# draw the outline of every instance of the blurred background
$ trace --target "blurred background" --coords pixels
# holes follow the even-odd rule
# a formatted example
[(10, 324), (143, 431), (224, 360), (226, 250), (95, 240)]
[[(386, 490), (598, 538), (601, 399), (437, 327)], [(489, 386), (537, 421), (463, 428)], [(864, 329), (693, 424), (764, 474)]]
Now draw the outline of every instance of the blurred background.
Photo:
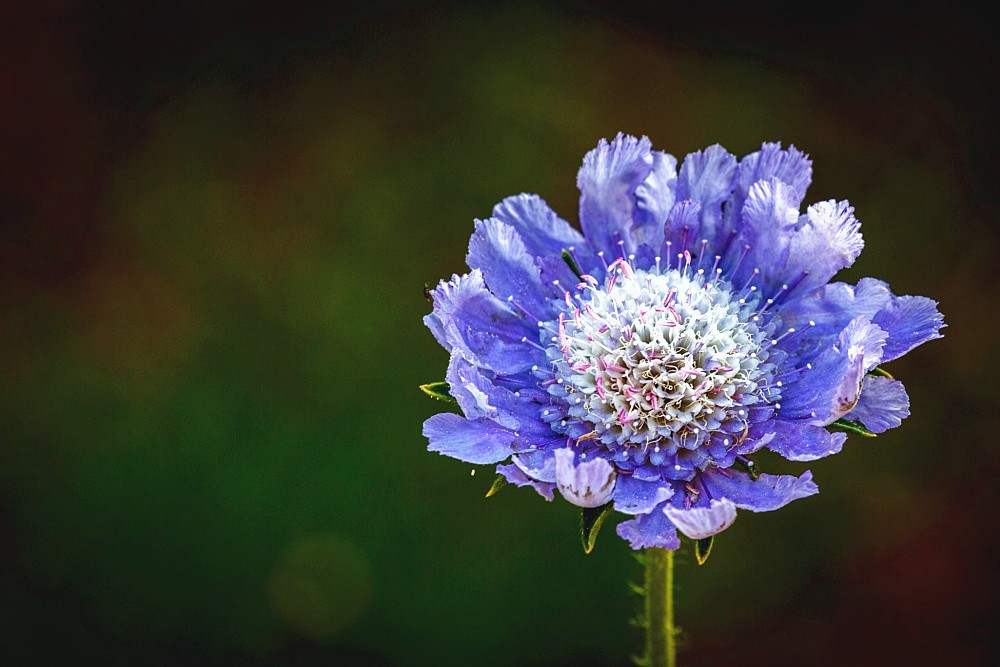
[[(420, 394), (416, 385), (443, 378), (447, 357), (423, 325), (423, 286), (461, 271), (473, 221), (510, 193), (538, 192), (567, 220), (577, 221), (576, 171), (586, 150), (619, 131), (642, 134), (677, 157), (717, 142), (740, 156), (773, 139), (795, 144), (814, 158), (814, 182), (806, 202), (847, 197), (863, 223), (866, 251), (843, 279), (880, 276), (899, 293), (933, 296), (950, 324), (945, 337), (888, 366), (909, 387), (913, 416), (875, 441), (850, 439), (842, 454), (810, 465), (822, 493), (771, 514), (743, 514), (702, 568), (685, 551), (677, 576), (684, 665), (987, 664), (996, 657), (996, 447), (998, 297), (994, 38), (975, 20), (911, 10), (904, 14), (839, 11), (813, 23), (780, 11), (737, 14), (657, 3), (459, 4), (373, 2), (362, 8), (252, 1), (233, 5), (57, 1), (6, 5), (0, 11), (0, 649), (5, 663), (317, 665), (627, 665), (641, 638), (627, 622), (641, 602), (627, 587), (642, 571), (609, 523), (589, 557), (579, 547), (576, 509), (514, 488), (485, 501), (493, 472), (427, 453), (420, 423), (445, 407)], [(766, 461), (765, 469), (794, 473), (808, 466)]]

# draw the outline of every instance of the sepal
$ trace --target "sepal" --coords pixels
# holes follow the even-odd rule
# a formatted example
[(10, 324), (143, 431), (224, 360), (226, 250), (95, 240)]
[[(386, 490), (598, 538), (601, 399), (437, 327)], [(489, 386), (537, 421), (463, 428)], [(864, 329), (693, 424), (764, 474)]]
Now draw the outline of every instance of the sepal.
[(586, 554), (591, 553), (595, 546), (598, 533), (604, 521), (611, 512), (613, 508), (613, 502), (609, 502), (601, 506), (593, 508), (582, 508), (580, 525), (581, 531), (581, 540), (583, 548)]
[(876, 434), (859, 423), (840, 418), (828, 425), (828, 428), (852, 434), (860, 435), (864, 437), (875, 438)]
[(434, 382), (422, 385), (418, 388), (431, 397), (441, 401), (450, 403), (457, 404), (457, 400), (451, 395), (449, 383), (441, 381), (439, 382)]
[(712, 550), (714, 542), (715, 536), (713, 535), (707, 538), (699, 539), (694, 541), (694, 551), (696, 560), (699, 565), (703, 565), (707, 560)]

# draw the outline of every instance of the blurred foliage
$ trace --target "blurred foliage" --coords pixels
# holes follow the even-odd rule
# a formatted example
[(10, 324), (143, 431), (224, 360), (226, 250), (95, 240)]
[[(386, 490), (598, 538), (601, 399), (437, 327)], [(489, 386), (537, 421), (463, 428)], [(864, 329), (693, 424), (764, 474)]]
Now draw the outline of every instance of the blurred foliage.
[[(742, 155), (773, 139), (812, 154), (816, 178), (808, 199), (849, 198), (864, 225), (866, 251), (844, 279), (874, 274), (900, 292), (939, 299), (949, 325), (944, 339), (892, 364), (888, 370), (907, 383), (914, 414), (901, 428), (874, 441), (851, 437), (843, 454), (811, 466), (822, 494), (772, 514), (746, 515), (718, 539), (711, 561), (698, 569), (689, 550), (679, 557), (679, 614), (692, 664), (875, 664), (879, 660), (947, 656), (954, 665), (980, 659), (988, 590), (978, 584), (986, 558), (971, 548), (982, 517), (953, 508), (982, 506), (992, 494), (996, 455), (983, 415), (998, 406), (992, 392), (982, 390), (983, 341), (996, 340), (997, 299), (983, 282), (997, 253), (994, 221), (971, 195), (985, 175), (969, 173), (965, 128), (949, 97), (874, 66), (866, 76), (725, 51), (679, 47), (605, 18), (571, 16), (560, 8), (449, 9), (385, 23), (387, 32), (353, 26), (369, 39), (326, 48), (286, 48), (258, 79), (231, 64), (264, 67), (251, 50), (183, 63), (182, 76), (127, 105), (115, 96), (113, 73), (100, 69), (98, 93), (89, 88), (86, 57), (59, 76), (54, 66), (80, 54), (56, 39), (22, 46), (56, 76), (40, 124), (78, 139), (40, 153), (40, 166), (23, 167), (8, 237), (1, 328), (2, 650), (18, 663), (43, 662), (64, 653), (106, 661), (275, 664), (626, 664), (638, 638), (625, 624), (638, 602), (625, 583), (642, 576), (610, 524), (585, 557), (578, 539), (578, 512), (557, 498), (550, 506), (528, 490), (508, 488), (487, 501), (492, 473), (425, 452), (421, 421), (446, 407), (417, 388), (442, 377), (447, 357), (422, 325), (424, 285), (460, 272), (474, 219), (510, 193), (537, 192), (568, 220), (576, 220), (575, 174), (582, 157), (600, 139), (625, 130), (679, 156), (717, 142)], [(61, 147), (67, 173), (85, 175), (54, 183), (46, 161)], [(804, 466), (764, 460), (765, 471), (800, 471)], [(113, 152), (101, 148), (101, 133), (117, 137)], [(878, 639), (882, 646), (858, 658), (860, 646)]]

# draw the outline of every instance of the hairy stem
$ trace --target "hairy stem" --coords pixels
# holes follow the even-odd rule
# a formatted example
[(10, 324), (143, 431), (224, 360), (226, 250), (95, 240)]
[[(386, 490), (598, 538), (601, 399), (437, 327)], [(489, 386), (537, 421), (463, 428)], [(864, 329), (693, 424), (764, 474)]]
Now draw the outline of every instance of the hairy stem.
[(676, 667), (676, 641), (677, 630), (674, 623), (673, 598), (673, 551), (659, 548), (650, 548), (645, 550), (645, 610), (646, 632), (646, 657), (649, 667)]

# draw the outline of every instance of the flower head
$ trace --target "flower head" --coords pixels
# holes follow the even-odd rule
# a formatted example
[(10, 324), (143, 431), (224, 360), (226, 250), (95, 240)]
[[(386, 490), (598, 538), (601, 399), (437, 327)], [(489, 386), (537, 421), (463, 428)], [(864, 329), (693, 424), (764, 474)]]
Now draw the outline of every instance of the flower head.
[(718, 145), (687, 156), (679, 168), (673, 156), (652, 150), (648, 139), (621, 135), (588, 153), (579, 172), (581, 234), (553, 212), (538, 196), (522, 194), (498, 203), (489, 219), (476, 222), (467, 259), (471, 272), (440, 284), (432, 293), (435, 306), (424, 321), (451, 356), (446, 380), (464, 415), (438, 414), (424, 424), (431, 449), (474, 464), (501, 463), (496, 470), (510, 483), (531, 487), (550, 500), (556, 487), (569, 502), (589, 509), (612, 502), (614, 509), (634, 517), (618, 525), (618, 533), (634, 547), (678, 548), (677, 530), (697, 540), (713, 536), (733, 523), (737, 509), (766, 512), (818, 491), (808, 471), (798, 477), (757, 473), (751, 455), (765, 448), (793, 461), (810, 461), (841, 451), (848, 430), (872, 435), (899, 425), (910, 412), (904, 387), (878, 367), (939, 335), (944, 324), (933, 300), (893, 294), (884, 282), (865, 278), (855, 286), (829, 280), (853, 262), (864, 248), (858, 222), (848, 202), (826, 201), (799, 210), (812, 173), (811, 160), (795, 149), (770, 143), (739, 161)]

